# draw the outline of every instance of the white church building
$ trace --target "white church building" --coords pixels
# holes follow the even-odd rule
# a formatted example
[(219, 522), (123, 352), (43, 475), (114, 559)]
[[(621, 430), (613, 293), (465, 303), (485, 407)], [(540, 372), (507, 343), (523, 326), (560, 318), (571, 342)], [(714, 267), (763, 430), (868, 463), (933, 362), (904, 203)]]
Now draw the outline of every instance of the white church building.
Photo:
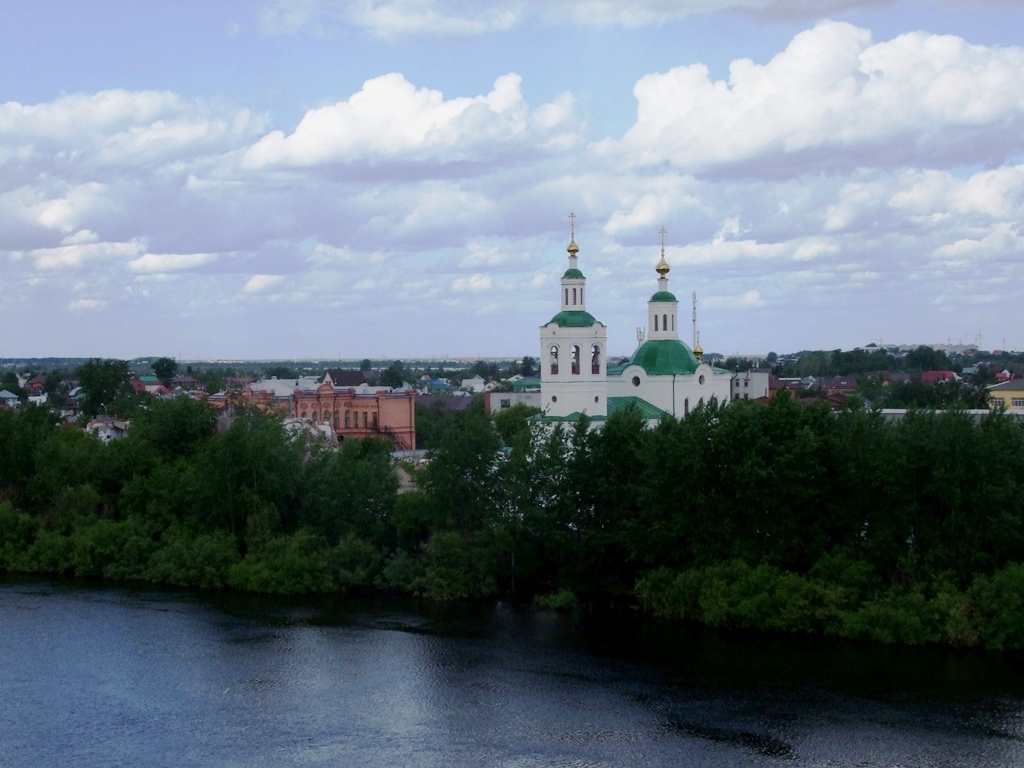
[(721, 403), (729, 403), (733, 373), (703, 362), (699, 343), (692, 349), (679, 338), (679, 301), (668, 289), (668, 265), (662, 244), (660, 260), (655, 268), (658, 275), (657, 289), (648, 302), (648, 325), (639, 345), (626, 362), (607, 369), (607, 328), (586, 310), (586, 279), (578, 265), (578, 248), (573, 233), (568, 249), (568, 267), (560, 282), (560, 311), (540, 329), (541, 355), (541, 404), (545, 420), (574, 421), (584, 414), (599, 422), (618, 410), (635, 406), (647, 420), (654, 421), (667, 414), (684, 418), (693, 409), (714, 399)]

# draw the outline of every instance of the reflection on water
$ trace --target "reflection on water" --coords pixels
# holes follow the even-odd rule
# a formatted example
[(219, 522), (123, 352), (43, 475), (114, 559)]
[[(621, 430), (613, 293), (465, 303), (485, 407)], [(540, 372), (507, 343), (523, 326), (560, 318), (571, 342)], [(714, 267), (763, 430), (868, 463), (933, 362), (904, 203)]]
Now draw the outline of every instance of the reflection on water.
[(301, 601), (84, 588), (29, 582), (0, 583), (0, 766), (476, 766), (935, 766), (1024, 766), (1024, 680), (1018, 660), (990, 654), (874, 647), (817, 639), (714, 633), (700, 628), (644, 621), (628, 610), (582, 612), (571, 618), (501, 605), (484, 608), (437, 607), (377, 599)]

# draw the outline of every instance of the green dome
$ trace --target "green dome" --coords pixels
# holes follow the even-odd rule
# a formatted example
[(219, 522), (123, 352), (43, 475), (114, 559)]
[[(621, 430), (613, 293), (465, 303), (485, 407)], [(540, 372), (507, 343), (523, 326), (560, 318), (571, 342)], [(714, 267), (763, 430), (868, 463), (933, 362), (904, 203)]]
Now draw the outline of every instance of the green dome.
[(652, 295), (650, 301), (655, 302), (676, 302), (678, 301), (674, 294), (667, 291), (659, 291)]
[(564, 273), (563, 278), (584, 279), (584, 276), (581, 270), (574, 268), (570, 268)]
[(563, 311), (554, 316), (549, 323), (554, 323), (562, 327), (589, 327), (594, 325), (598, 322), (590, 313), (583, 311)]
[(640, 365), (648, 375), (693, 374), (700, 364), (689, 347), (684, 343), (678, 340), (649, 340), (636, 350), (630, 359), (625, 363), (609, 371), (610, 374), (621, 374), (624, 369), (631, 365)]

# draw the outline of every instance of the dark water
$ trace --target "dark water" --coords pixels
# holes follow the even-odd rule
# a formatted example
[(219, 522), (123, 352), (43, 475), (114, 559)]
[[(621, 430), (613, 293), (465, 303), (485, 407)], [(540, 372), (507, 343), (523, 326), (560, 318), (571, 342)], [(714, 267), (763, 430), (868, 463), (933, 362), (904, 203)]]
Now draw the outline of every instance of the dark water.
[(563, 617), (502, 606), (483, 610), (432, 609), (386, 602), (290, 602), (0, 582), (0, 766), (505, 766), (519, 768), (621, 766), (1024, 766), (1024, 678), (1020, 662), (994, 655), (879, 648), (801, 639), (726, 635), (641, 621), (629, 611)]

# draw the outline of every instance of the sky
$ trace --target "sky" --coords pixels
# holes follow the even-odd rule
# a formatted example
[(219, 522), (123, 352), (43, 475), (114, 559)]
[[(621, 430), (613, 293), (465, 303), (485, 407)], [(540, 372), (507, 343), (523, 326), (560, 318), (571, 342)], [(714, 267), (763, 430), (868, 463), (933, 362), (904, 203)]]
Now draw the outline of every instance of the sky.
[(538, 356), (540, 327), (556, 313), (573, 211), (589, 311), (608, 327), (609, 355), (629, 355), (655, 285), (663, 226), (670, 283), (686, 318), (696, 291), (701, 345), (708, 353), (758, 354), (881, 344), (978, 343), (984, 348), (1024, 350), (1024, 0), (511, 0), (177, 0), (170, 2), (0, 0), (0, 357), (165, 355), (187, 360)]

